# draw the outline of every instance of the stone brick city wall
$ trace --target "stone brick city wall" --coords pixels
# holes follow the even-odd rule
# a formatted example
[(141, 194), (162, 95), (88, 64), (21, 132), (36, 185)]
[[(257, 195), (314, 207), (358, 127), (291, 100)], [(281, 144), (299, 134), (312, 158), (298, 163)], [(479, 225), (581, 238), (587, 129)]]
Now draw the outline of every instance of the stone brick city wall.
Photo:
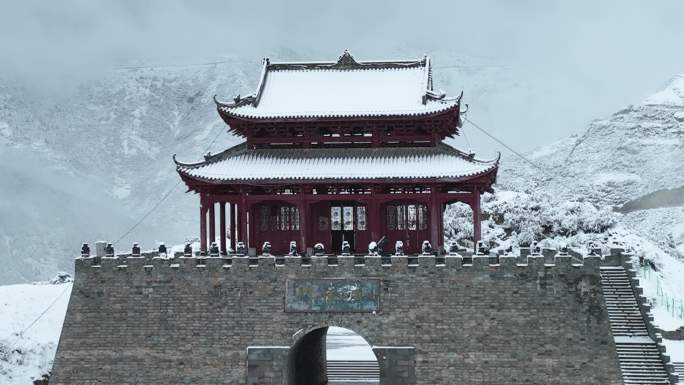
[[(356, 265), (353, 257), (337, 257), (337, 266), (329, 266), (326, 257), (312, 257), (311, 266), (302, 266), (301, 258), (286, 258), (284, 266), (277, 266), (273, 257), (243, 258), (208, 258), (200, 266), (196, 257), (168, 259), (154, 258), (77, 258), (75, 280), (50, 384), (288, 384), (288, 351), (306, 332), (333, 325), (351, 329), (366, 339), (374, 348), (380, 364), (383, 384), (593, 384), (623, 384), (600, 284), (599, 257), (585, 257), (583, 265), (572, 264), (572, 257), (558, 255), (551, 265), (541, 257), (529, 256), (527, 264), (520, 264), (519, 257), (502, 256), (496, 265), (487, 256), (474, 256), (471, 264), (464, 264), (461, 256), (446, 256), (444, 263), (437, 265), (433, 255), (410, 259), (404, 256), (392, 257), (392, 266), (382, 265), (379, 257), (366, 257), (363, 265)], [(380, 309), (373, 313), (285, 313), (286, 280), (295, 279), (348, 278), (381, 280)]]

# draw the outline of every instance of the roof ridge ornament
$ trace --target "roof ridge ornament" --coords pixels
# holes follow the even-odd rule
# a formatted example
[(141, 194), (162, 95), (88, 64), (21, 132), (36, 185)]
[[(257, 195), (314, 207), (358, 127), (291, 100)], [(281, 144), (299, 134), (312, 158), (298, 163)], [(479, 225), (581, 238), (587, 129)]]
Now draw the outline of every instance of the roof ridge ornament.
[(362, 66), (358, 63), (346, 48), (343, 53), (338, 57), (338, 61), (331, 67), (341, 69), (356, 68), (360, 67)]

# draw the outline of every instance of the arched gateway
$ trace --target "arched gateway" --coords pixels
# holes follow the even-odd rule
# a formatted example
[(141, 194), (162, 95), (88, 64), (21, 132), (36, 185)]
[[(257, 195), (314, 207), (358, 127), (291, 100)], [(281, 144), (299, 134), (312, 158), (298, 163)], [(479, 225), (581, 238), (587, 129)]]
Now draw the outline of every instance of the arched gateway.
[[(430, 60), (356, 62), (347, 51), (334, 63), (271, 63), (266, 59), (257, 93), (227, 104), (217, 102), (219, 114), (245, 142), (193, 165), (177, 162), (177, 171), (190, 190), (200, 194), (200, 250), (170, 259), (154, 254), (83, 256), (76, 259), (75, 280), (50, 384), (179, 384), (322, 385), (326, 381), (323, 332), (331, 324), (353, 330), (370, 342), (378, 362), (381, 385), (500, 384), (621, 384), (620, 370), (601, 287), (598, 256), (575, 260), (568, 255), (496, 256), (448, 253), (444, 250), (442, 217), (445, 204), (462, 201), (473, 208), (475, 241), (479, 239), (480, 194), (492, 188), (499, 161), (483, 162), (442, 142), (458, 133), (462, 98), (449, 98), (433, 90)], [(219, 218), (217, 235), (215, 210), (218, 204)], [(368, 253), (369, 242), (380, 243)], [(208, 248), (217, 239), (220, 247)]]

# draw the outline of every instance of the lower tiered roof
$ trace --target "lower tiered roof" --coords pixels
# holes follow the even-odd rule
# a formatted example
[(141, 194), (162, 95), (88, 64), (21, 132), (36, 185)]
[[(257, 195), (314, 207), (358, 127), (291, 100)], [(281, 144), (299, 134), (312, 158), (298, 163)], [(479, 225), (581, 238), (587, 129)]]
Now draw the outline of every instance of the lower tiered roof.
[(488, 161), (479, 160), (444, 143), (431, 147), (360, 148), (266, 149), (253, 149), (243, 143), (215, 155), (207, 156), (203, 162), (191, 164), (176, 161), (177, 171), (184, 177), (212, 183), (249, 181), (253, 182), (286, 181), (395, 180), (424, 180), (457, 181), (466, 180), (488, 174), (495, 176), (499, 158)]

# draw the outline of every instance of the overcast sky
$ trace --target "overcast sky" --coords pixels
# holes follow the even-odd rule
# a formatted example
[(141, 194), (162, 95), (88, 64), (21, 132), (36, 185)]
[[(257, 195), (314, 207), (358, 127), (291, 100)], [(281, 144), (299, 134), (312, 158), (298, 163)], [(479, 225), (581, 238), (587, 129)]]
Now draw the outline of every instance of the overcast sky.
[[(51, 87), (89, 77), (96, 77), (113, 67), (138, 62), (163, 64), (194, 63), (232, 54), (248, 57), (312, 55), (316, 59), (334, 58), (347, 47), (359, 58), (380, 58), (401, 51), (418, 56), (424, 53), (449, 51), (498, 63), (516, 73), (524, 74), (526, 85), (548, 94), (549, 106), (534, 100), (526, 108), (550, 111), (524, 124), (529, 130), (515, 124), (515, 133), (501, 125), (503, 120), (480, 116), (482, 122), (499, 125), (490, 129), (523, 149), (581, 130), (585, 122), (610, 113), (630, 103), (635, 103), (662, 86), (675, 74), (684, 72), (684, 0), (647, 1), (618, 0), (612, 1), (510, 1), (335, 1), (310, 0), (302, 1), (117, 1), (65, 0), (56, 1), (4, 0), (0, 4), (0, 70), (2, 74)], [(487, 108), (488, 116), (497, 113)]]

